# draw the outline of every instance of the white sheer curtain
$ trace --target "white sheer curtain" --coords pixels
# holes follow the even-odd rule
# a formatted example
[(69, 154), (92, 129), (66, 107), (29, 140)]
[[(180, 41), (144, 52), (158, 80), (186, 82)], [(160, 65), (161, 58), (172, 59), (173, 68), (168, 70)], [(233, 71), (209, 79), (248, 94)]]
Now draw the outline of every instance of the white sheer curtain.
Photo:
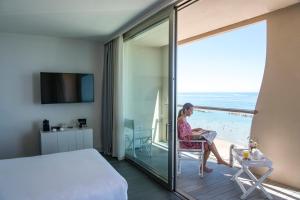
[(118, 38), (114, 39), (114, 56), (113, 64), (114, 68), (114, 87), (113, 110), (113, 124), (112, 147), (112, 157), (116, 157), (120, 160), (124, 159), (125, 155), (125, 142), (123, 130), (124, 119), (123, 114), (123, 59), (123, 38), (124, 37), (120, 36)]

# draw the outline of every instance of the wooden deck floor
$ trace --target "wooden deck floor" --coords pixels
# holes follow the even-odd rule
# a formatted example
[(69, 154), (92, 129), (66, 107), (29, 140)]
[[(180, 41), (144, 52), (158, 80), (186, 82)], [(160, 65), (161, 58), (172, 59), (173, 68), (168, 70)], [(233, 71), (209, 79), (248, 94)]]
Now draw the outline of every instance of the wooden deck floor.
[[(229, 179), (240, 169), (236, 167), (232, 168), (216, 164), (214, 160), (210, 159), (207, 166), (214, 169), (213, 173), (205, 174), (203, 178), (198, 176), (198, 161), (194, 160), (182, 160), (182, 173), (176, 179), (176, 191), (186, 196), (190, 199), (217, 200), (238, 200), (242, 194), (242, 192), (237, 184)], [(152, 167), (163, 174), (167, 175), (167, 151), (163, 149), (153, 146), (152, 151), (152, 158), (141, 152), (137, 152), (137, 157), (147, 165)], [(296, 189), (290, 188), (270, 181), (266, 181), (266, 188), (275, 200), (293, 199), (300, 199), (300, 191)], [(254, 200), (267, 199), (260, 190), (255, 190), (247, 199)], [(246, 189), (249, 187), (250, 183), (245, 175), (243, 182), (245, 183)]]
[[(177, 178), (177, 190), (184, 194), (192, 199), (205, 199), (222, 200), (226, 199), (235, 200), (239, 200), (242, 192), (236, 183), (230, 180), (233, 175), (238, 171), (238, 167), (231, 168), (221, 165), (216, 164), (216, 162), (211, 159), (207, 165), (215, 170), (211, 173), (205, 174), (203, 178), (198, 176), (198, 166), (197, 161), (191, 161), (187, 160), (182, 162), (182, 172)], [(300, 199), (300, 191), (280, 185), (270, 181), (267, 181), (265, 185), (267, 186), (266, 188), (271, 194), (274, 200), (293, 199)], [(259, 190), (255, 190), (247, 199), (252, 200), (266, 199), (263, 193)], [(246, 189), (250, 186), (250, 183), (246, 176), (243, 176), (243, 183), (245, 183)]]

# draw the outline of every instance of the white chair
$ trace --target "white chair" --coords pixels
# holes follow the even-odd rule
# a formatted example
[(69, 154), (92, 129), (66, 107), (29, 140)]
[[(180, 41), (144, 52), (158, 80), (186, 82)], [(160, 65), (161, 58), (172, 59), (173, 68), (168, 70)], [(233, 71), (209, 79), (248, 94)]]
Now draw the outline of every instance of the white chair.
[(135, 152), (137, 145), (138, 145), (141, 151), (145, 151), (147, 154), (147, 155), (151, 157), (152, 155), (152, 128), (150, 129), (137, 129), (135, 126), (134, 120), (129, 119), (125, 119), (124, 123), (125, 131), (127, 129), (131, 131), (132, 136), (131, 138), (129, 133), (125, 134), (125, 138), (127, 142), (126, 150), (127, 149), (128, 149), (132, 150), (132, 154), (135, 158), (136, 156), (136, 152)]
[[(198, 175), (202, 177), (203, 177), (204, 172), (203, 171), (204, 150), (204, 145), (206, 142), (206, 140), (183, 140), (177, 139), (177, 150), (176, 154), (177, 158), (177, 175), (181, 174), (181, 160), (198, 160), (199, 162), (199, 170)], [(201, 148), (197, 149), (193, 149), (181, 148), (180, 145), (181, 142), (197, 143), (201, 143)], [(194, 158), (193, 156), (186, 154), (189, 153), (196, 154), (198, 158)], [(200, 171), (200, 167), (201, 165), (201, 169)]]

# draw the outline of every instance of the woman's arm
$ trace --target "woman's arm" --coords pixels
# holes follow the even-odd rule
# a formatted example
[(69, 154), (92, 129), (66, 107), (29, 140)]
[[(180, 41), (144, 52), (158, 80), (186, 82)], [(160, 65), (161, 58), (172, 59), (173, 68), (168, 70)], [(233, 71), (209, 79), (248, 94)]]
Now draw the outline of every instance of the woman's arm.
[(208, 130), (200, 128), (194, 128), (196, 129), (192, 129), (192, 135), (202, 135), (202, 134), (207, 132)]
[(199, 131), (192, 131), (192, 135), (200, 135), (206, 132), (206, 130), (202, 129)]
[(199, 128), (195, 128), (191, 130), (194, 132), (204, 131), (203, 130), (205, 129)]

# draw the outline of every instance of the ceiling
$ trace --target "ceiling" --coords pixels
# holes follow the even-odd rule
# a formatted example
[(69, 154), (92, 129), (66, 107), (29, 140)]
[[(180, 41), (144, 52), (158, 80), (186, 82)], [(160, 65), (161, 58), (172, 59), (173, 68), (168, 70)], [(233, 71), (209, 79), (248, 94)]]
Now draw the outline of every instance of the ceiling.
[(205, 33), (233, 24), (249, 19), (274, 11), (278, 9), (286, 7), (296, 3), (300, 2), (299, 0), (200, 0), (195, 3), (183, 9), (178, 12), (178, 41), (182, 41), (191, 37)]
[(139, 46), (155, 47), (159, 47), (167, 45), (169, 41), (169, 21), (164, 21), (158, 25), (149, 29), (135, 37), (131, 40), (132, 44)]
[(66, 37), (97, 40), (102, 41), (106, 41), (117, 31), (129, 22), (146, 12), (160, 3), (167, 0), (0, 0), (0, 32), (34, 34), (61, 37)]
[[(185, 40), (192, 41), (193, 37), (230, 25), (249, 19), (286, 7), (299, 2), (299, 0), (253, 0), (249, 1), (243, 0), (200, 0), (195, 3), (183, 9), (178, 12), (178, 38), (179, 44), (183, 44)], [(133, 44), (151, 47), (160, 47), (168, 44), (168, 30), (169, 28), (167, 22), (161, 24), (144, 32), (133, 39)]]
[[(0, 0), (0, 32), (19, 33), (43, 35), (61, 37), (66, 37), (97, 40), (104, 42), (122, 30), (132, 22), (155, 8), (176, 0)], [(244, 0), (199, 0), (194, 4), (182, 10), (178, 14), (178, 37), (179, 41), (229, 25), (267, 13), (299, 2), (300, 0), (252, 0), (248, 1)], [(151, 44), (154, 46), (166, 45), (168, 41), (167, 37), (160, 38), (166, 30), (167, 26), (161, 29), (154, 29), (152, 36), (145, 37), (144, 44), (155, 41), (149, 37), (158, 39), (157, 44)]]

